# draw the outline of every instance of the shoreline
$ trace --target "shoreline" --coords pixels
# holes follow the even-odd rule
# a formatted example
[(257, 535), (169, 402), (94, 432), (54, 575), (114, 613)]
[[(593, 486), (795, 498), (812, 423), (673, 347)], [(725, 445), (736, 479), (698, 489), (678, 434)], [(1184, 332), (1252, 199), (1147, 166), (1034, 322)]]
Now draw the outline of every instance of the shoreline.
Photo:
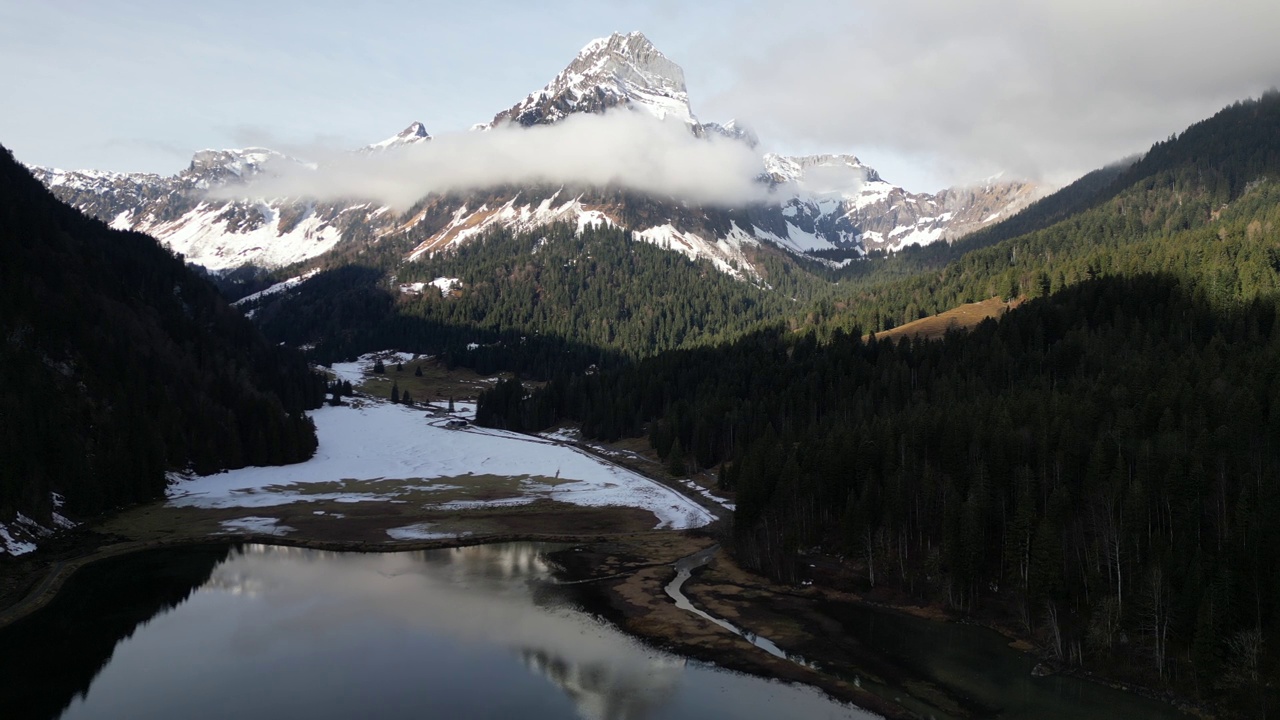
[[(693, 573), (683, 590), (697, 607), (776, 642), (823, 669), (773, 656), (746, 640), (676, 606), (663, 589), (676, 575), (675, 561), (715, 544), (709, 532), (661, 530), (615, 533), (495, 533), (444, 539), (377, 542), (250, 533), (102, 543), (98, 539), (111, 540), (86, 529), (80, 539), (49, 550), (52, 556), (10, 561), (11, 566), (29, 565), (18, 573), (27, 577), (27, 592), (2, 599), (0, 630), (32, 614), (52, 602), (78, 570), (101, 560), (155, 549), (253, 543), (336, 552), (386, 553), (444, 549), (509, 542), (540, 542), (570, 545), (576, 549), (551, 553), (551, 558), (569, 578), (565, 583), (587, 608), (634, 637), (674, 654), (746, 674), (813, 687), (835, 699), (894, 720), (921, 717), (903, 704), (902, 696), (922, 695), (960, 717), (981, 717), (983, 710), (950, 691), (913, 678), (896, 676), (890, 662), (877, 664), (875, 653), (853, 658), (832, 657), (820, 650), (822, 629), (813, 621), (822, 602), (844, 602), (909, 616), (924, 621), (964, 624), (943, 614), (876, 602), (830, 588), (786, 588), (745, 572), (723, 553)], [(1172, 709), (1212, 718), (1202, 710), (1091, 674), (1067, 670), (1059, 673), (1167, 705)], [(895, 690), (897, 703), (839, 674), (839, 668), (857, 667), (857, 675)], [(776, 629), (778, 606), (801, 609), (782, 630)], [(1037, 655), (1016, 646), (1016, 641), (1008, 643), (1014, 651), (1033, 658)], [(982, 625), (1008, 639), (1010, 634)]]
[(338, 552), (387, 553), (445, 549), (512, 542), (537, 542), (575, 544), (594, 544), (624, 538), (638, 533), (628, 532), (615, 535), (590, 535), (511, 533), (475, 535), (444, 539), (373, 542), (354, 540), (329, 540), (314, 538), (293, 538), (286, 536), (256, 533), (197, 536), (161, 540), (129, 541), (96, 547), (90, 550), (81, 544), (81, 552), (69, 558), (50, 561), (47, 568), (22, 568), (23, 564), (40, 563), (43, 558), (37, 556), (41, 551), (10, 560), (5, 564), (18, 567), (16, 575), (26, 577), (28, 590), (17, 597), (0, 600), (0, 631), (50, 604), (77, 570), (102, 560), (152, 550), (212, 545), (260, 544)]
[[(719, 521), (695, 530), (653, 530), (650, 512), (624, 507), (586, 508), (546, 500), (511, 508), (405, 514), (404, 506), (388, 500), (347, 505), (328, 500), (253, 509), (294, 531), (288, 536), (249, 528), (229, 532), (217, 529), (249, 509), (241, 507), (214, 509), (174, 507), (162, 499), (102, 515), (55, 537), (32, 554), (0, 560), (0, 630), (38, 611), (54, 600), (79, 569), (99, 561), (128, 554), (168, 548), (254, 543), (335, 552), (387, 553), (432, 550), (509, 542), (546, 542), (577, 546), (582, 552), (552, 554), (580, 595), (601, 615), (635, 638), (692, 659), (757, 676), (812, 686), (834, 698), (894, 720), (921, 716), (905, 707), (921, 697), (956, 717), (981, 717), (983, 710), (952, 690), (912, 674), (866, 648), (852, 653), (823, 637), (840, 631), (820, 609), (830, 603), (858, 605), (930, 621), (979, 625), (1003, 636), (1011, 649), (1030, 658), (1041, 659), (1033, 644), (992, 618), (961, 618), (936, 604), (917, 604), (891, 594), (868, 597), (847, 587), (834, 575), (807, 587), (784, 586), (739, 568), (726, 551), (693, 573), (683, 588), (693, 605), (748, 632), (761, 635), (824, 669), (777, 657), (709, 621), (676, 607), (664, 589), (676, 575), (675, 562), (713, 544)], [(643, 457), (620, 449), (616, 454), (587, 443), (532, 436), (540, 442), (572, 448), (604, 464), (639, 475), (719, 517), (725, 506), (667, 476)], [(1188, 711), (1183, 699), (1098, 676), (1081, 669), (1054, 667), (1055, 672)], [(427, 539), (387, 540), (387, 529), (412, 520), (438, 522), (456, 535)], [(863, 678), (881, 694), (860, 686)]]

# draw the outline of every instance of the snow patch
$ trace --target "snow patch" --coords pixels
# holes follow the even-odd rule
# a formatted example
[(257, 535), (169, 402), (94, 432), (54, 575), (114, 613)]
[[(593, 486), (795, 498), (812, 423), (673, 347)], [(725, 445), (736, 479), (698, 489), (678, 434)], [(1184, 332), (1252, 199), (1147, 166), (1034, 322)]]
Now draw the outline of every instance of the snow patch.
[[(581, 506), (627, 506), (650, 510), (657, 520), (656, 527), (680, 529), (705, 525), (715, 519), (713, 515), (684, 496), (638, 474), (563, 445), (503, 431), (475, 428), (454, 430), (431, 424), (421, 410), (383, 402), (359, 407), (324, 407), (309, 413), (317, 428), (319, 447), (312, 459), (295, 465), (272, 467), (253, 467), (178, 480), (168, 489), (169, 505), (212, 508), (269, 506), (317, 500), (358, 501), (376, 500), (393, 501), (407, 489), (420, 489), (425, 479), (462, 477), (471, 474), (526, 478), (520, 497), (472, 504), (465, 507), (489, 507), (544, 498)], [(306, 485), (319, 482), (343, 483), (343, 492), (307, 494)], [(559, 477), (559, 484), (552, 486), (531, 481), (533, 477)], [(412, 481), (412, 487), (387, 488), (387, 480)]]
[(234, 533), (264, 534), (275, 535), (283, 535), (296, 529), (279, 523), (277, 518), (250, 516), (242, 518), (223, 521), (219, 524), (223, 527), (219, 534)]
[[(281, 214), (278, 208), (292, 206), (286, 199), (245, 203), (202, 203), (176, 220), (160, 223), (149, 217), (132, 229), (159, 237), (170, 249), (183, 255), (186, 261), (214, 270), (225, 270), (252, 263), (264, 267), (280, 267), (307, 260), (331, 250), (341, 239), (340, 230), (318, 216), (312, 207), (307, 209), (306, 216), (285, 232), (281, 227)], [(246, 205), (255, 207), (264, 220), (251, 229), (233, 227), (227, 216), (230, 209), (245, 210)]]
[(272, 285), (265, 289), (246, 296), (232, 303), (231, 306), (239, 306), (254, 302), (265, 297), (283, 292), (299, 285), (320, 272), (320, 268), (316, 268), (302, 275), (296, 276)]
[(9, 554), (15, 556), (25, 554), (34, 551), (37, 547), (34, 542), (24, 541), (15, 538), (6, 525), (0, 522), (0, 547)]
[(426, 540), (449, 539), (471, 535), (471, 532), (456, 533), (434, 532), (429, 529), (436, 524), (426, 522), (386, 530), (387, 535), (396, 540)]
[(331, 365), (330, 369), (339, 381), (348, 382), (355, 386), (363, 383), (368, 375), (373, 374), (373, 367), (377, 359), (382, 359), (385, 365), (393, 365), (397, 363), (408, 363), (420, 357), (411, 353), (385, 350), (359, 356), (356, 360), (348, 362), (336, 362)]

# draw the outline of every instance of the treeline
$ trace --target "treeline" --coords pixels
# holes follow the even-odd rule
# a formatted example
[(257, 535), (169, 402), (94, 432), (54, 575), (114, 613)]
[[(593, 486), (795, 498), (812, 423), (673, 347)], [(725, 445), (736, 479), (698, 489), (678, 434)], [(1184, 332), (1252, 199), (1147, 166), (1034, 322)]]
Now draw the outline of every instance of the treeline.
[(569, 419), (581, 420), (586, 436), (609, 439), (646, 432), (660, 454), (680, 453), (694, 466), (719, 469), (722, 485), (738, 493), (733, 533), (735, 556), (750, 567), (791, 582), (804, 577), (803, 554), (816, 546), (859, 562), (867, 585), (893, 584), (912, 594), (973, 611), (1007, 607), (1062, 660), (1158, 678), (1209, 699), (1228, 693), (1240, 707), (1255, 707), (1277, 670), (1280, 542), (1280, 445), (1280, 321), (1273, 298), (1221, 308), (1206, 290), (1163, 275), (1089, 280), (939, 342), (868, 342), (839, 333), (824, 346), (811, 334), (758, 333), (723, 348), (668, 353), (624, 371), (554, 382), (517, 404), (524, 390), (507, 384), (483, 396), (478, 417), (516, 418), (527, 431)]
[(0, 393), (0, 518), (11, 519), (16, 511), (48, 520), (55, 492), (65, 498), (65, 512), (81, 516), (163, 494), (166, 469), (190, 469), (203, 472), (252, 464), (273, 464), (303, 460), (315, 449), (314, 429), (302, 410), (320, 405), (324, 384), (297, 353), (268, 344), (250, 322), (225, 304), (212, 284), (196, 276), (148, 235), (115, 231), (57, 201), (6, 150), (0, 154), (0, 322), (0, 366), (6, 371)]

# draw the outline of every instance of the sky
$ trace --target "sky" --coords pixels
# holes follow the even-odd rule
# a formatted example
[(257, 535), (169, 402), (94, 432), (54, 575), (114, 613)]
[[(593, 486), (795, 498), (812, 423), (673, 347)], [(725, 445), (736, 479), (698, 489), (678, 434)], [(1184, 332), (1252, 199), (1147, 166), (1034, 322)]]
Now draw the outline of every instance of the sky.
[(703, 121), (738, 119), (756, 130), (764, 150), (790, 153), (854, 153), (890, 181), (917, 192), (970, 182), (998, 173), (1059, 184), (1147, 147), (1230, 104), (1280, 85), (1280, 4), (1271, 0), (993, 0), (938, 1), (698, 0), (549, 0), (545, 2), (289, 2), (268, 0), (179, 3), (150, 0), (0, 0), (0, 98), (0, 142), (24, 162), (55, 167), (175, 173), (200, 149), (262, 145), (303, 157), (376, 142), (420, 119), (433, 134), (465, 131), (545, 85), (590, 39), (638, 29), (685, 71), (693, 112)]

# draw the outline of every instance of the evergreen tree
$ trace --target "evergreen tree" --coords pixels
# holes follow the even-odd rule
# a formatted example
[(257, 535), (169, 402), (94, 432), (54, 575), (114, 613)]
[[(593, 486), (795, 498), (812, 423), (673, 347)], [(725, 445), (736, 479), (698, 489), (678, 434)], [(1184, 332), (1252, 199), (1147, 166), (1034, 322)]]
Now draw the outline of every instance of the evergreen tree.
[(670, 450), (666, 459), (668, 472), (673, 476), (682, 477), (687, 474), (687, 465), (685, 453), (678, 437), (672, 443)]

